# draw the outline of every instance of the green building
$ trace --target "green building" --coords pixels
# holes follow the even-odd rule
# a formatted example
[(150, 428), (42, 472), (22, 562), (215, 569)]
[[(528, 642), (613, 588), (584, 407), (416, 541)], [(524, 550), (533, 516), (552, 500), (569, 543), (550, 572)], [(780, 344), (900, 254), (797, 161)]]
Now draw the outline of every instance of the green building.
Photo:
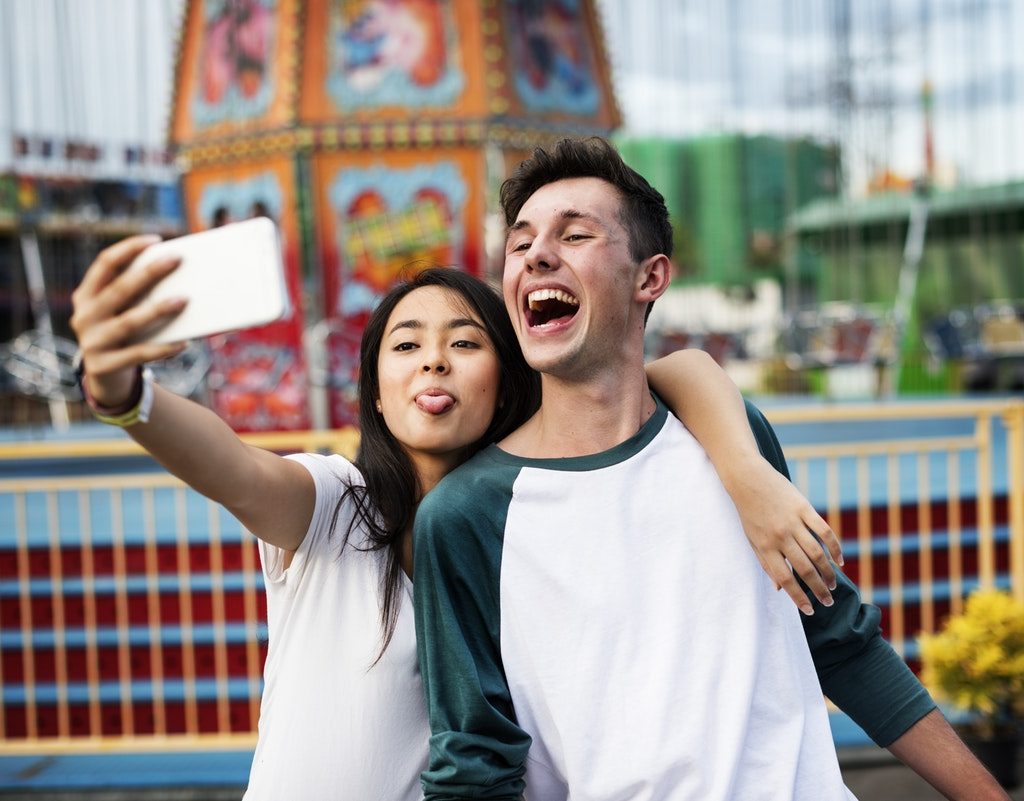
[(745, 285), (763, 277), (784, 277), (783, 243), (786, 218), (800, 207), (817, 199), (836, 195), (838, 152), (835, 147), (806, 139), (793, 139), (737, 134), (724, 134), (676, 140), (621, 136), (615, 143), (626, 161), (652, 183), (666, 198), (676, 234), (676, 261), (681, 282)]
[[(922, 199), (928, 210), (923, 249), (908, 306), (907, 324), (900, 339), (899, 356), (906, 368), (899, 381), (900, 392), (951, 391), (973, 388), (969, 370), (998, 368), (1003, 372), (988, 379), (988, 388), (1009, 389), (1021, 382), (1019, 361), (1024, 352), (1022, 306), (1024, 299), (1024, 181), (1006, 184), (934, 191)], [(839, 301), (877, 310), (881, 315), (891, 313), (895, 306), (914, 197), (908, 193), (892, 193), (855, 200), (820, 199), (790, 217), (792, 279), (803, 302), (816, 305)], [(941, 369), (926, 371), (927, 355), (943, 357)], [(969, 375), (959, 375), (964, 366)]]
[[(1024, 298), (1024, 181), (1009, 184), (935, 191), (929, 196), (927, 225), (913, 308), (922, 322), (948, 312), (951, 308)], [(797, 278), (815, 301), (820, 302), (839, 300), (889, 307), (895, 298), (913, 199), (912, 195), (891, 193), (852, 201), (822, 200), (811, 204), (794, 214), (790, 221)]]

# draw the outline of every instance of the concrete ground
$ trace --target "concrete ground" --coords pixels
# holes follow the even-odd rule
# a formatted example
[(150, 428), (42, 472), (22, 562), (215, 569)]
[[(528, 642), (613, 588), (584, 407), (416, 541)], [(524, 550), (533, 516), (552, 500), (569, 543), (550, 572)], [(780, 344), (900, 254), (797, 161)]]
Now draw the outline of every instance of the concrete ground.
[[(840, 758), (845, 783), (860, 801), (942, 801), (943, 797), (909, 769), (894, 760), (888, 753), (874, 747), (840, 749)], [(165, 787), (138, 787), (104, 790), (0, 789), (0, 801), (18, 799), (22, 801), (239, 801), (244, 790), (242, 786), (229, 785), (218, 787), (178, 787), (173, 789)], [(1009, 791), (1013, 801), (1024, 801), (1024, 785)], [(1020, 775), (1024, 778), (1024, 761)]]

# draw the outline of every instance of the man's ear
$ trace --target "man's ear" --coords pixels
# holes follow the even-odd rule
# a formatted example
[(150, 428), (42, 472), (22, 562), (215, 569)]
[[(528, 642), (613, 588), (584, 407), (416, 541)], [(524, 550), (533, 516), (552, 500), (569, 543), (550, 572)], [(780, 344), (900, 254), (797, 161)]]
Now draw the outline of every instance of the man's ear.
[(636, 301), (640, 303), (649, 303), (654, 301), (662, 295), (670, 285), (672, 274), (672, 267), (670, 259), (662, 253), (645, 259), (639, 269)]

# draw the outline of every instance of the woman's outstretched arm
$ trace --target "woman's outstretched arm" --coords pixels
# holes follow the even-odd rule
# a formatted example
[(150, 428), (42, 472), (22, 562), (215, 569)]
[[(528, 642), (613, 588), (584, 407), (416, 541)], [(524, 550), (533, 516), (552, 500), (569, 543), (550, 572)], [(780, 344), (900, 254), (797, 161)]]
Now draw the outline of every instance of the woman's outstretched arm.
[(648, 381), (705, 449), (738, 510), (744, 529), (765, 571), (806, 614), (813, 614), (813, 609), (803, 589), (794, 577), (794, 570), (823, 604), (831, 605), (829, 589), (835, 587), (835, 574), (822, 543), (837, 563), (842, 564), (840, 544), (833, 531), (802, 494), (761, 456), (749, 425), (742, 396), (724, 370), (703, 350), (688, 349), (678, 351), (647, 365)]
[[(295, 550), (302, 541), (314, 510), (315, 492), (312, 478), (304, 466), (242, 442), (232, 429), (211, 410), (156, 386), (149, 420), (128, 425), (126, 432), (168, 470), (207, 497), (226, 506), (254, 535), (286, 550)], [(72, 328), (78, 338), (84, 371), (84, 385), (96, 405), (107, 408), (120, 407), (137, 394), (141, 365), (180, 353), (184, 345), (133, 343), (134, 337), (153, 322), (173, 317), (185, 307), (182, 301), (139, 302), (153, 285), (177, 268), (177, 260), (158, 260), (142, 270), (125, 273), (125, 268), (147, 247), (159, 240), (155, 237), (140, 236), (120, 241), (100, 253), (73, 294)]]

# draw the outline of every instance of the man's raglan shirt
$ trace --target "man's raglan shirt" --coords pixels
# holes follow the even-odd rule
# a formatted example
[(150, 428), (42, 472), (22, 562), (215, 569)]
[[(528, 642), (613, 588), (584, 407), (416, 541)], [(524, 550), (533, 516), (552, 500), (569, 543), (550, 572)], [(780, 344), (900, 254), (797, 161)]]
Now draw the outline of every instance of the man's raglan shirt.
[[(849, 799), (839, 771), (821, 688), (880, 744), (888, 744), (934, 707), (932, 700), (878, 632), (879, 610), (862, 604), (854, 586), (842, 576), (833, 605), (805, 618), (763, 572), (742, 531), (736, 511), (700, 445), (659, 401), (655, 413), (634, 437), (608, 451), (581, 458), (527, 460), (490, 446), (447, 477), (423, 500), (416, 518), (414, 591), (419, 654), (432, 730), (429, 767), (422, 780), (428, 801), (451, 798), (519, 799), (524, 793), (532, 800), (601, 799), (724, 801), (728, 799)], [(750, 421), (764, 456), (785, 474), (785, 462), (773, 432), (756, 409), (748, 407)]]

